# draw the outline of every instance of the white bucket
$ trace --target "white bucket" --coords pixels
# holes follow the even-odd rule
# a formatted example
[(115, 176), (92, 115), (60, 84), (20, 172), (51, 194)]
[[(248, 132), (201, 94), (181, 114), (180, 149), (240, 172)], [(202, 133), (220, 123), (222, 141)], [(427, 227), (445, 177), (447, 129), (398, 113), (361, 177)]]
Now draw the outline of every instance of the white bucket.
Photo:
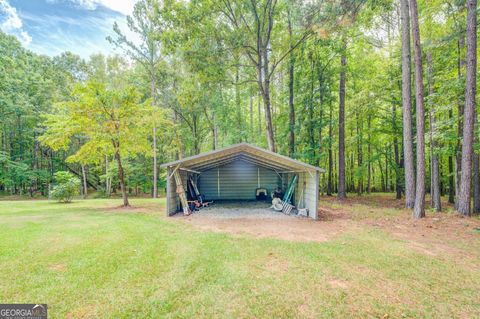
[(272, 203), (271, 209), (272, 208), (276, 211), (282, 211), (283, 205), (283, 203), (281, 199), (279, 198), (273, 198)]

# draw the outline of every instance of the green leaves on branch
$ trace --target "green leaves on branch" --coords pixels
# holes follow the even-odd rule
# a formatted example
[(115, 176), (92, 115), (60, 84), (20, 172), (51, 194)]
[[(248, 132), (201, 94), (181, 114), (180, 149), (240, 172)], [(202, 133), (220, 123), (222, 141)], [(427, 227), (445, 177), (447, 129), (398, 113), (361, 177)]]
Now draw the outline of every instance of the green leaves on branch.
[(96, 81), (90, 81), (85, 84), (77, 84), (73, 90), (71, 101), (56, 103), (54, 113), (46, 116), (45, 124), (47, 129), (44, 135), (39, 138), (41, 142), (56, 150), (68, 148), (74, 137), (84, 141), (79, 149), (66, 160), (70, 162), (89, 163), (100, 163), (106, 156), (112, 156), (118, 151), (122, 157), (132, 157), (138, 154), (151, 154), (151, 146), (148, 140), (152, 127), (156, 125), (161, 128), (170, 124), (161, 110), (152, 108), (149, 102), (140, 103), (140, 96), (136, 89), (130, 86), (119, 88), (109, 87), (104, 83)]

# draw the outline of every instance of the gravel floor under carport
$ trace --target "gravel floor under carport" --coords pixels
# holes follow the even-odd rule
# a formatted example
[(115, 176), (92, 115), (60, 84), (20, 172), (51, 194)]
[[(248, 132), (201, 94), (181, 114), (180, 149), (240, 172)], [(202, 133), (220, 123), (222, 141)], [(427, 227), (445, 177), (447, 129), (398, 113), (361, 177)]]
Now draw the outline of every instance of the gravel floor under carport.
[(201, 208), (200, 210), (193, 213), (193, 215), (203, 216), (207, 217), (232, 219), (235, 218), (258, 218), (267, 219), (290, 218), (296, 217), (296, 215), (286, 215), (281, 212), (278, 212), (272, 209), (270, 201), (218, 201), (207, 207)]

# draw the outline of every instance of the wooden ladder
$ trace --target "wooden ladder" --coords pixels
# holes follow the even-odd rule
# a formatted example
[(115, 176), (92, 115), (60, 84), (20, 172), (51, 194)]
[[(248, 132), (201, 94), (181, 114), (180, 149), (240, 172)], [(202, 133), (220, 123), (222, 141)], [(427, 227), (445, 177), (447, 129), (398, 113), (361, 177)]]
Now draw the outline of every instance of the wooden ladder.
[(183, 186), (181, 177), (177, 169), (176, 171), (175, 169), (174, 176), (176, 184), (176, 192), (180, 199), (183, 211), (183, 212), (185, 216), (190, 215), (191, 212), (189, 208), (184, 188)]

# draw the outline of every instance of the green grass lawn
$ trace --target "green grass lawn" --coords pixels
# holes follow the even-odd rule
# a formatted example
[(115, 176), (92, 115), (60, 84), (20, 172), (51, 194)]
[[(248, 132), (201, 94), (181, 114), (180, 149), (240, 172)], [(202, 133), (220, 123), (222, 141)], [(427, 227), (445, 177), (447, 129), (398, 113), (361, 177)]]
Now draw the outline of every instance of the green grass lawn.
[(415, 251), (404, 241), (395, 239), (381, 230), (365, 227), (324, 243), (303, 243), (199, 231), (177, 219), (163, 217), (164, 200), (132, 199), (132, 205), (144, 208), (133, 210), (113, 209), (121, 200), (79, 200), (69, 204), (61, 204), (45, 201), (0, 201), (0, 303), (48, 303), (50, 318), (312, 318), (378, 318), (386, 315), (390, 318), (480, 318), (480, 260), (475, 259), (470, 263), (458, 262), (453, 258), (440, 258)]

